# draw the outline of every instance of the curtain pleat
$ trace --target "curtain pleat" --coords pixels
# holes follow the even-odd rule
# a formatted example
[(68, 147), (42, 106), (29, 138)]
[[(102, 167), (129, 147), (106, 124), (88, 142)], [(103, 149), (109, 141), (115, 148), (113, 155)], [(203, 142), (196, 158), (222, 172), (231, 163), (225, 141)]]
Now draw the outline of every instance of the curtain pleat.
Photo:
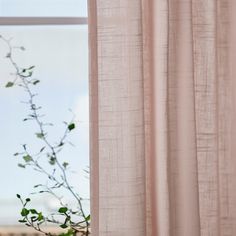
[[(92, 119), (91, 146), (91, 175), (95, 177), (95, 184), (92, 176), (92, 187), (97, 184), (98, 190), (93, 198), (93, 205), (98, 212), (94, 214), (94, 221), (100, 223), (95, 223), (94, 231), (96, 236), (101, 235), (108, 236), (133, 235), (145, 235), (145, 174), (144, 119), (143, 85), (142, 66), (142, 37), (141, 14), (141, 3), (137, 4), (137, 0), (121, 1), (113, 1), (106, 0), (97, 2), (90, 2), (91, 6), (97, 5), (96, 9), (91, 10), (96, 11), (97, 17), (96, 25), (90, 26), (97, 29), (96, 40), (91, 39), (91, 44), (96, 44), (95, 48), (97, 57), (93, 57), (93, 50), (90, 58), (97, 61), (96, 75), (91, 78), (91, 114), (97, 113), (97, 122)], [(93, 138), (98, 145), (98, 149), (94, 153)], [(93, 129), (95, 129), (98, 135), (93, 136)], [(97, 94), (97, 99), (94, 104), (93, 100)], [(90, 73), (94, 75), (94, 70)], [(98, 86), (93, 87), (94, 83)]]
[(232, 0), (102, 0), (88, 0), (89, 10), (90, 54), (90, 115), (91, 194), (92, 236), (236, 236), (236, 145), (236, 67), (236, 2)]

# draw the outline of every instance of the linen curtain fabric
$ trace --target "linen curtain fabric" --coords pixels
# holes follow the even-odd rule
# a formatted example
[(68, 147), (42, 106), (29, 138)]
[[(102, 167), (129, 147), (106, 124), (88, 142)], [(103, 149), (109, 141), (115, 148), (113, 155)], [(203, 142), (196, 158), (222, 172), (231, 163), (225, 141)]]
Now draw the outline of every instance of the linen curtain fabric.
[(236, 236), (236, 0), (89, 0), (90, 64), (91, 164), (91, 186), (92, 236)]

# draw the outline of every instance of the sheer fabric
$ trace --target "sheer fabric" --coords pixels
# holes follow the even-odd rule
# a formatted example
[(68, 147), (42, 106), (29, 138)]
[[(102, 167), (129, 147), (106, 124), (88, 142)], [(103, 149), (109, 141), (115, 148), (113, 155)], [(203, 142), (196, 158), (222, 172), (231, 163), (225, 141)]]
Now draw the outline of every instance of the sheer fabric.
[(236, 236), (236, 83), (236, 0), (89, 0), (90, 51), (91, 170), (92, 236)]

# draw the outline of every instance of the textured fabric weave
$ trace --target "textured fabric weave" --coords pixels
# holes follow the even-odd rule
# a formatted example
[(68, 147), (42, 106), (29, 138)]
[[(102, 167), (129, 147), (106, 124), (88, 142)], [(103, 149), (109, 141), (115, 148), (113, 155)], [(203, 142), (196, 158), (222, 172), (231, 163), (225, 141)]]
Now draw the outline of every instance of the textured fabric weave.
[(92, 236), (236, 236), (236, 0), (89, 0), (90, 67), (91, 161)]

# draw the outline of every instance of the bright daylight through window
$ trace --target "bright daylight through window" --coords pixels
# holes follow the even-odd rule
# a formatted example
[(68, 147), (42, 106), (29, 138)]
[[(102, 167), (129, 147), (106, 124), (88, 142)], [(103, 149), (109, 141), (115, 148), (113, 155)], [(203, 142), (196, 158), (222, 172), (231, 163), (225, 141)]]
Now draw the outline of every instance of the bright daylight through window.
[[(89, 147), (88, 70), (88, 31), (86, 22), (87, 12), (86, 0), (0, 0), (0, 130), (1, 136), (0, 199), (0, 233), (21, 226), (24, 233), (24, 224), (43, 225), (38, 230), (47, 231), (47, 227), (73, 235), (77, 229), (85, 231), (90, 222), (89, 210)], [(20, 203), (28, 197), (26, 207)], [(79, 222), (84, 222), (80, 225), (74, 225)], [(57, 225), (56, 221), (62, 222)], [(20, 195), (17, 199), (16, 194)]]

